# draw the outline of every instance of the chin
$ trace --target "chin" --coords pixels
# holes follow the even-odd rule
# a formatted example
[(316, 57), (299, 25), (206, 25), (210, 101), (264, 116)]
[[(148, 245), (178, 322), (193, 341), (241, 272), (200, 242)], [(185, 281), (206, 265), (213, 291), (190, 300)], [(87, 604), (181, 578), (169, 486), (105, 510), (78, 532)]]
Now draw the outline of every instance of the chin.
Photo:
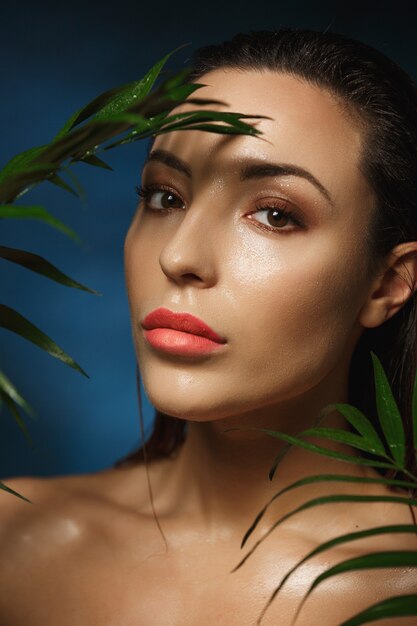
[(213, 397), (208, 397), (206, 402), (202, 401), (201, 394), (196, 394), (200, 397), (195, 397), (196, 393), (188, 393), (184, 391), (177, 393), (173, 390), (168, 394), (166, 389), (162, 395), (160, 385), (154, 394), (152, 389), (147, 389), (144, 385), (147, 396), (151, 404), (159, 411), (167, 415), (181, 419), (197, 422), (204, 422), (217, 420), (235, 413), (232, 407), (227, 407), (226, 402), (218, 403), (213, 403)]
[(171, 402), (159, 402), (148, 395), (150, 401), (155, 408), (157, 410), (169, 416), (188, 421), (201, 422), (211, 421), (219, 419), (219, 411), (213, 408), (205, 408), (198, 406), (191, 405), (187, 402), (186, 406), (175, 404)]

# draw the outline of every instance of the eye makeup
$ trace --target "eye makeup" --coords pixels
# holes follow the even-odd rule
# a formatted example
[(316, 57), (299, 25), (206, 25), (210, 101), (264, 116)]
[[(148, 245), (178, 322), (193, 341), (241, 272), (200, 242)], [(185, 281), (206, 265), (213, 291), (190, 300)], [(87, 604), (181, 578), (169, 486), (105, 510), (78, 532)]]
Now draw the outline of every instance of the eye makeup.
[[(290, 203), (283, 199), (277, 197), (269, 202), (264, 200), (262, 205), (257, 204), (255, 210), (245, 215), (250, 221), (255, 222), (260, 229), (274, 232), (278, 231), (291, 232), (300, 228), (305, 228), (305, 225), (298, 215), (297, 211), (289, 210)], [(136, 192), (140, 198), (144, 200), (144, 210), (156, 213), (169, 213), (178, 208), (184, 208), (182, 201), (178, 194), (168, 187), (161, 184), (146, 184), (148, 185), (136, 186)], [(179, 201), (180, 206), (168, 206), (160, 208), (151, 207), (150, 199), (157, 194), (169, 196)], [(290, 221), (294, 227), (289, 229), (277, 224), (271, 224), (269, 219), (273, 213), (272, 221), (285, 219), (285, 227)], [(269, 223), (265, 223), (253, 216), (261, 213), (265, 213), (265, 218)]]

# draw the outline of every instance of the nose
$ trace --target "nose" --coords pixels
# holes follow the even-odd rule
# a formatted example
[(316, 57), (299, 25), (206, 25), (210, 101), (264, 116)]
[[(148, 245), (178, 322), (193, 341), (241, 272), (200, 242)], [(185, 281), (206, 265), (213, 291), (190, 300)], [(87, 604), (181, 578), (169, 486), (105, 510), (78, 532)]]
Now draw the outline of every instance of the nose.
[(192, 283), (198, 287), (205, 288), (213, 285), (216, 280), (217, 272), (216, 252), (219, 250), (218, 231), (215, 224), (214, 214), (210, 220), (210, 209), (205, 209), (200, 205), (198, 210), (187, 210), (178, 225), (173, 226), (173, 232), (168, 238), (160, 253), (159, 261), (162, 270), (167, 277), (179, 284)]

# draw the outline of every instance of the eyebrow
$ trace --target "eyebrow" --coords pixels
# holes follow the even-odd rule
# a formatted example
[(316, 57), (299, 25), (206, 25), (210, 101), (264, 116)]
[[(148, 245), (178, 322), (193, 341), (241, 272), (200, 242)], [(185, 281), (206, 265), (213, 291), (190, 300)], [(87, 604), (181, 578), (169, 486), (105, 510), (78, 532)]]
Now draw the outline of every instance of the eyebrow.
[[(244, 165), (240, 171), (240, 180), (242, 181), (267, 177), (288, 176), (297, 176), (305, 179), (315, 186), (319, 191), (323, 195), (333, 208), (335, 207), (334, 201), (331, 195), (324, 185), (309, 171), (301, 167), (290, 164), (261, 162), (252, 161)], [(159, 161), (191, 178), (192, 174), (191, 169), (187, 163), (169, 151), (158, 149), (149, 151), (143, 166), (152, 161)]]

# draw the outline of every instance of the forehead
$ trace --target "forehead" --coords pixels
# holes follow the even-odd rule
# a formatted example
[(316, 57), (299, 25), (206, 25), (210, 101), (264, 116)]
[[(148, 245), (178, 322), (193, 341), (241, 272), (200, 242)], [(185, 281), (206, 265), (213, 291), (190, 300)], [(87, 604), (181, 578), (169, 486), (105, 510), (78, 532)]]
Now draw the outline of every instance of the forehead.
[(360, 125), (335, 95), (296, 76), (269, 70), (238, 70), (230, 67), (206, 73), (195, 82), (205, 84), (190, 97), (221, 99), (226, 104), (198, 105), (185, 102), (172, 111), (177, 112), (201, 109), (221, 111), (230, 111), (254, 115), (264, 115), (273, 119), (246, 120), (263, 132), (261, 142), (257, 137), (240, 135), (234, 137), (199, 131), (177, 131), (157, 136), (153, 147), (170, 150), (193, 165), (196, 170), (200, 167), (221, 171), (223, 167), (240, 158), (281, 161), (294, 164), (311, 171), (332, 193), (337, 200), (347, 188), (365, 191), (367, 185), (359, 169), (363, 139)]

